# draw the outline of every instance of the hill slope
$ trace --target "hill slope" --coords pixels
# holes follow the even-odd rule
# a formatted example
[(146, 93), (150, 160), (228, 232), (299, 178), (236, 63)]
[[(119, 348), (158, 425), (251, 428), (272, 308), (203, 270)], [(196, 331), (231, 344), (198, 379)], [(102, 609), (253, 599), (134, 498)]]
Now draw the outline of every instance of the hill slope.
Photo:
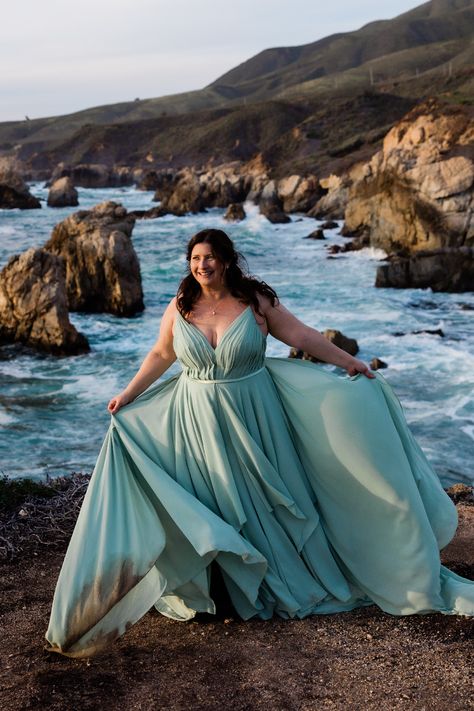
[[(385, 109), (380, 100), (375, 115), (364, 100), (360, 101), (362, 124), (370, 114), (366, 134), (352, 110), (353, 123), (333, 132), (340, 144), (326, 147), (329, 155), (342, 154), (350, 145), (371, 144), (376, 136), (400, 117), (413, 103), (427, 95), (448, 95), (449, 100), (472, 101), (474, 54), (474, 0), (432, 0), (393, 19), (372, 22), (353, 32), (335, 34), (306, 45), (264, 50), (200, 90), (150, 99), (97, 107), (67, 115), (19, 122), (0, 123), (0, 154), (13, 154), (30, 161), (33, 170), (48, 170), (59, 161), (122, 163), (145, 166), (145, 156), (152, 154), (151, 168), (168, 163), (178, 165), (208, 160), (214, 153), (217, 159), (248, 158), (256, 151), (277, 152), (296, 165), (313, 151), (322, 151), (321, 145), (308, 138), (308, 144), (296, 146), (292, 130), (300, 125), (320, 123), (330, 129), (330, 121), (341, 123), (334, 107), (346, 106), (348, 100), (369, 92), (388, 95)], [(307, 136), (304, 126), (299, 136)], [(404, 99), (395, 102), (394, 95)]]

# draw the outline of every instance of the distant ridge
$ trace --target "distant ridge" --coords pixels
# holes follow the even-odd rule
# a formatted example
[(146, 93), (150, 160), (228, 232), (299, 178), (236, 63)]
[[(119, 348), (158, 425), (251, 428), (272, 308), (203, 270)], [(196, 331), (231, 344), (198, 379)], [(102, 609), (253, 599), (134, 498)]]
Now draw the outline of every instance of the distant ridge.
[[(338, 33), (305, 45), (266, 49), (221, 76), (204, 88), (189, 92), (90, 108), (67, 115), (15, 122), (0, 123), (0, 155), (14, 155), (23, 161), (31, 161), (32, 170), (47, 170), (59, 160), (70, 162), (89, 161), (142, 165), (148, 152), (157, 157), (148, 167), (203, 162), (214, 154), (217, 159), (247, 158), (259, 151), (282, 153), (287, 132), (303, 124), (303, 136), (313, 136), (303, 148), (300, 142), (292, 159), (296, 166), (307, 165), (306, 158), (312, 151), (315, 160), (324, 151), (334, 154), (351, 153), (351, 146), (377, 142), (377, 131), (387, 127), (415, 102), (429, 95), (445, 96), (449, 101), (470, 103), (474, 94), (474, 0), (432, 0), (392, 19), (374, 21), (353, 32)], [(360, 111), (371, 113), (367, 131), (353, 129), (359, 123), (354, 115), (352, 126), (334, 130), (335, 139), (316, 138), (321, 132), (316, 125), (329, 126), (328, 117), (337, 121), (334, 108), (365, 92), (396, 96), (399, 100), (387, 99), (393, 113), (381, 109), (383, 102), (359, 101)], [(213, 151), (202, 139), (213, 135)], [(379, 114), (378, 125), (371, 111)]]

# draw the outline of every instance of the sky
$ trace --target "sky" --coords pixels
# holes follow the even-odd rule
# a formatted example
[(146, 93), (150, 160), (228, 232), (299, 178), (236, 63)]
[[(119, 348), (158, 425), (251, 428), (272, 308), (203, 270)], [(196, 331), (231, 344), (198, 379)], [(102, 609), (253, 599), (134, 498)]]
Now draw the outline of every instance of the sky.
[(5, 4), (0, 25), (0, 121), (18, 120), (65, 114), (95, 106), (129, 100), (150, 98), (202, 88), (227, 71), (267, 48), (305, 44), (337, 32), (352, 31), (371, 21), (392, 18), (423, 3), (411, 0), (334, 0), (324, 3), (313, 0), (213, 0), (79, 0), (18, 0)]

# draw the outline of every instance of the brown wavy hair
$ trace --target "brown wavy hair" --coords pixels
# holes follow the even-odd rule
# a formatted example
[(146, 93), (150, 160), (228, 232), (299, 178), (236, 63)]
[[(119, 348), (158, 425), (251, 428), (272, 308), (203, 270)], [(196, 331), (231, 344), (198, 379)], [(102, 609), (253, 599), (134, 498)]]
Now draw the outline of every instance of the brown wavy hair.
[(188, 316), (201, 293), (201, 287), (191, 272), (190, 262), (193, 248), (196, 244), (205, 243), (210, 245), (215, 256), (224, 264), (228, 265), (225, 274), (225, 283), (232, 295), (247, 304), (251, 304), (257, 312), (263, 317), (259, 307), (257, 293), (269, 298), (273, 307), (279, 302), (276, 292), (266, 283), (248, 274), (247, 263), (244, 256), (234, 248), (234, 244), (227, 234), (222, 230), (209, 228), (198, 232), (187, 242), (186, 257), (188, 264), (188, 274), (184, 277), (179, 285), (177, 293), (177, 307), (183, 318)]

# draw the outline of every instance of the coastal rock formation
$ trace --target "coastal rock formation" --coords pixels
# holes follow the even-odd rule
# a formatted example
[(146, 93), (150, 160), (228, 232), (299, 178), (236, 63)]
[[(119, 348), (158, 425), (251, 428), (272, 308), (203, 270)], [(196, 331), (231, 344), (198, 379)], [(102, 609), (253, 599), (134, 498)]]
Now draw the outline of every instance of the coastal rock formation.
[(18, 342), (56, 355), (77, 354), (86, 352), (90, 349), (87, 340), (69, 321), (67, 303), (65, 275), (65, 264), (63, 259), (44, 250), (32, 247), (20, 255), (12, 256), (0, 274), (0, 344)]
[(39, 200), (31, 194), (27, 185), (21, 176), (9, 168), (0, 171), (0, 209), (32, 209), (41, 208), (41, 204)]
[(370, 246), (370, 241), (368, 235), (363, 233), (354, 238), (354, 239), (347, 242), (342, 245), (330, 245), (326, 247), (329, 254), (345, 253), (351, 251), (356, 251), (364, 248)]
[(445, 248), (434, 250), (419, 251), (412, 257), (395, 256), (387, 263), (377, 268), (375, 287), (414, 288), (424, 288), (431, 287), (432, 291), (455, 292), (474, 291), (474, 247), (463, 246), (458, 248)]
[(246, 215), (245, 211), (242, 204), (236, 203), (231, 203), (228, 207), (226, 212), (223, 218), (229, 221), (241, 221), (245, 219)]
[(70, 177), (62, 177), (55, 181), (52, 185), (49, 190), (47, 202), (48, 206), (53, 207), (78, 206), (78, 193), (74, 186)]
[(169, 213), (160, 206), (156, 206), (147, 210), (142, 210), (138, 209), (129, 211), (128, 215), (134, 217), (138, 219), (155, 219), (163, 216)]
[(160, 199), (162, 208), (176, 215), (183, 215), (189, 212), (196, 213), (204, 210), (209, 207), (226, 207), (232, 203), (238, 203), (244, 201), (251, 186), (251, 178), (241, 171), (241, 163), (235, 162), (204, 171), (198, 171), (193, 168), (184, 168), (173, 175), (168, 172), (160, 176), (161, 182), (155, 193), (155, 200)]
[(238, 161), (220, 166), (199, 176), (202, 189), (202, 197), (206, 207), (226, 207), (232, 203), (239, 203), (245, 200), (250, 188), (251, 182), (250, 176), (241, 170), (241, 165)]
[(357, 354), (359, 350), (357, 340), (346, 336), (340, 331), (336, 329), (327, 329), (323, 332), (323, 336), (335, 345), (348, 353), (353, 356)]
[[(439, 250), (474, 246), (474, 119), (471, 111), (461, 106), (445, 106), (436, 100), (429, 100), (409, 112), (385, 137), (382, 149), (362, 169), (360, 179), (351, 184), (345, 216), (345, 230), (357, 233), (368, 232), (372, 246), (381, 248), (390, 254), (395, 252), (406, 258), (414, 258), (418, 252), (423, 252), (423, 257), (411, 266), (401, 261), (380, 270), (379, 285), (390, 279), (399, 286), (421, 284), (432, 286), (429, 271), (433, 271), (433, 289), (461, 291), (472, 282), (471, 252), (467, 251), (458, 260), (452, 252), (442, 254)], [(444, 280), (439, 273), (444, 260), (450, 275)], [(432, 258), (427, 257), (426, 251), (436, 252)], [(451, 288), (450, 281), (451, 275), (456, 281)]]
[(379, 358), (377, 357), (373, 357), (375, 358), (372, 358), (369, 364), (371, 370), (376, 370), (388, 367), (387, 363)]
[(305, 239), (322, 240), (326, 239), (324, 233), (323, 229), (319, 228), (315, 229), (317, 230), (312, 231), (309, 235), (305, 236), (304, 240)]
[(283, 204), (281, 199), (278, 194), (276, 182), (272, 180), (266, 184), (261, 193), (259, 200), (259, 205), (260, 213), (264, 215), (271, 223), (287, 223), (292, 220), (283, 212)]
[(319, 198), (324, 194), (318, 179), (315, 175), (304, 177), (297, 175), (291, 175), (289, 177), (279, 180), (276, 187), (277, 195), (281, 202), (281, 206), (284, 212), (288, 213), (301, 212), (307, 212), (312, 209)]
[(109, 201), (97, 205), (91, 210), (82, 210), (74, 213), (54, 227), (51, 237), (45, 245), (45, 249), (64, 258), (66, 263), (66, 283), (68, 304), (71, 311), (107, 312), (120, 316), (131, 316), (144, 309), (139, 262), (131, 241), (131, 235), (135, 221), (134, 217), (129, 215), (124, 207), (114, 202)]
[(317, 219), (334, 220), (340, 220), (344, 219), (344, 214), (349, 198), (349, 188), (352, 182), (349, 173), (342, 176), (331, 175), (319, 181), (320, 187), (320, 192), (324, 193), (307, 213), (309, 217), (313, 217)]
[(159, 188), (160, 182), (160, 177), (158, 172), (154, 170), (151, 171), (143, 172), (143, 174), (138, 178), (136, 186), (138, 190), (149, 191), (155, 191)]
[[(355, 356), (359, 350), (358, 344), (356, 339), (353, 339), (346, 336), (340, 331), (335, 329), (327, 329), (322, 332), (322, 335), (335, 345), (351, 355)], [(306, 352), (291, 347), (289, 355), (290, 358), (299, 358), (305, 360), (309, 360), (316, 363), (323, 362)]]
[(72, 166), (65, 165), (64, 163), (59, 163), (54, 170), (50, 181), (52, 184), (58, 179), (64, 177), (70, 177), (74, 185), (87, 188), (115, 187), (123, 185), (131, 185), (135, 180), (134, 170), (127, 166), (115, 166), (109, 167), (108, 165), (99, 163), (82, 163)]
[(161, 207), (171, 213), (175, 215), (181, 216), (187, 213), (196, 213), (205, 210), (205, 203), (203, 197), (203, 187), (198, 174), (195, 170), (186, 168), (178, 172), (170, 184), (163, 184), (160, 190), (161, 198)]

